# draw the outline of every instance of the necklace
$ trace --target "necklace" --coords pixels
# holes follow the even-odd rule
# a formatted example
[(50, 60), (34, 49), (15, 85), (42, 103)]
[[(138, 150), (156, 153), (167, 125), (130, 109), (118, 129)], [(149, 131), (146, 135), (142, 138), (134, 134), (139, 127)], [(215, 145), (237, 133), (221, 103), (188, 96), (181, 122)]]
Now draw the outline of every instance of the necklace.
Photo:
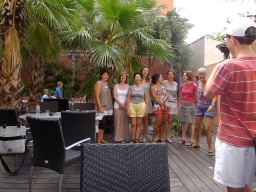
[(136, 89), (136, 85), (134, 85), (134, 89), (136, 90), (140, 90), (142, 86), (140, 84), (138, 89), (137, 87)]
[(102, 83), (103, 87), (108, 88), (108, 86), (106, 82), (105, 81), (105, 86), (104, 84), (101, 80), (101, 85)]

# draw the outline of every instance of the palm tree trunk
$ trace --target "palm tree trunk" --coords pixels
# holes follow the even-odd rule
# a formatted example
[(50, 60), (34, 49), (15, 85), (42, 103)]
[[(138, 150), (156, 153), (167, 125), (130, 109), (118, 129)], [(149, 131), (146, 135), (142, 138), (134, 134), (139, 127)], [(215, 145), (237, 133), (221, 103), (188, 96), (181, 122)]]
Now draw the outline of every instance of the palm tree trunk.
[(2, 108), (12, 108), (17, 110), (18, 111), (20, 110), (22, 97), (20, 93), (23, 89), (24, 88), (20, 86), (21, 76), (21, 68), (22, 64), (20, 52), (20, 42), (17, 30), (15, 28), (11, 28), (6, 32), (5, 39), (4, 50), (4, 54), (2, 60), (2, 66), (0, 78), (0, 99), (1, 97), (0, 106)]
[(42, 94), (44, 81), (44, 76), (46, 68), (46, 63), (43, 59), (39, 57), (34, 53), (25, 61), (25, 65), (24, 68), (27, 72), (29, 74), (30, 80), (30, 97), (28, 101), (28, 109), (29, 111), (35, 109), (37, 103), (40, 102)]
[(4, 47), (4, 51), (3, 55), (1, 68), (0, 73), (0, 108), (12, 108), (18, 111), (20, 110), (22, 98), (21, 93), (24, 87), (20, 85), (21, 80), (21, 76), (22, 58), (20, 52), (20, 40), (25, 38), (25, 31), (27, 16), (25, 8), (25, 1), (17, 0), (5, 0), (1, 2), (2, 9), (1, 16), (0, 38), (3, 43)]

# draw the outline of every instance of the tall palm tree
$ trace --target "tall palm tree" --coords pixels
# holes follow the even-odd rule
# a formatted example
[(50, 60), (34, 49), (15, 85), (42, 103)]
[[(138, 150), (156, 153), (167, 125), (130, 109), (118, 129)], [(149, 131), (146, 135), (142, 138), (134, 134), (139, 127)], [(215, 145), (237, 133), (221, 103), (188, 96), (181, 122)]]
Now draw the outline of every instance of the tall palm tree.
[(144, 58), (156, 58), (163, 62), (169, 62), (172, 56), (172, 52), (171, 45), (159, 39), (155, 39), (150, 35), (151, 27), (145, 26), (147, 13), (156, 7), (156, 0), (75, 0), (78, 2), (77, 9), (80, 12), (84, 14), (80, 16), (84, 19), (84, 25), (71, 33), (63, 35), (64, 39), (62, 41), (67, 42), (66, 46), (75, 48), (83, 52), (85, 57), (84, 62), (91, 70), (86, 73), (86, 78), (81, 93), (86, 94), (88, 99), (92, 98), (93, 91), (93, 87), (97, 79), (100, 69), (104, 68), (108, 70), (111, 74), (110, 80), (113, 79), (113, 75), (115, 71), (127, 71), (129, 74), (139, 70), (142, 64), (141, 60)]
[[(28, 72), (30, 79), (30, 95), (29, 104), (31, 109), (35, 108), (36, 103), (40, 100), (44, 79), (45, 67), (47, 62), (57, 60), (61, 50), (61, 44), (60, 40), (56, 34), (60, 31), (68, 31), (71, 24), (74, 28), (76, 24), (76, 17), (75, 4), (68, 0), (4, 0), (1, 4), (1, 26), (0, 30), (1, 40), (4, 50), (4, 54), (1, 65), (0, 88), (1, 101), (0, 106), (6, 108), (19, 108), (21, 100), (20, 92), (24, 89), (20, 85), (20, 77), (22, 62), (24, 69)], [(23, 61), (22, 58), (20, 52), (23, 56)], [(29, 17), (26, 16), (28, 12)]]
[(58, 36), (58, 31), (68, 31), (71, 24), (76, 25), (75, 18), (76, 13), (74, 9), (74, 4), (70, 3), (70, 0), (51, 0), (53, 1), (40, 0), (36, 1), (32, 0), (28, 0), (26, 5), (28, 12), (29, 16), (28, 23), (28, 27), (26, 31), (26, 41), (22, 47), (22, 52), (24, 57), (23, 68), (28, 72), (30, 79), (30, 88), (29, 109), (34, 109), (36, 104), (36, 103), (40, 101), (43, 88), (44, 80), (44, 76), (47, 62), (56, 61), (59, 57), (61, 50), (61, 44), (60, 40)]
[(25, 8), (25, 0), (5, 0), (1, 2), (1, 12), (0, 35), (1, 40), (0, 42), (4, 49), (1, 66), (0, 81), (0, 106), (3, 108), (13, 108), (18, 109), (20, 105), (21, 101), (21, 92), (23, 88), (20, 84), (21, 79), (21, 75), (22, 59), (20, 52), (20, 41), (24, 40), (25, 36), (25, 32), (27, 15)]

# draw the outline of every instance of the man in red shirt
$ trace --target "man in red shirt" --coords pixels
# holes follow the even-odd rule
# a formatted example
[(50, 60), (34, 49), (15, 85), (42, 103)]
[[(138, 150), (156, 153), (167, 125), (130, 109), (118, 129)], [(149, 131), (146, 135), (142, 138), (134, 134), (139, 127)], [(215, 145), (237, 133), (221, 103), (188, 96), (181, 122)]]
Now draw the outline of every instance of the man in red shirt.
[(246, 18), (240, 18), (233, 21), (224, 32), (225, 36), (224, 38), (227, 47), (236, 58), (234, 59), (228, 59), (215, 67), (207, 82), (204, 93), (205, 98), (210, 99), (217, 95), (221, 95), (220, 108), (220, 121), (219, 128), (215, 144), (216, 156), (214, 179), (227, 187), (228, 192), (252, 192), (251, 186), (255, 172), (256, 164), (256, 158), (252, 140), (256, 135), (256, 55), (253, 50), (251, 45), (256, 38), (256, 26), (253, 20)]

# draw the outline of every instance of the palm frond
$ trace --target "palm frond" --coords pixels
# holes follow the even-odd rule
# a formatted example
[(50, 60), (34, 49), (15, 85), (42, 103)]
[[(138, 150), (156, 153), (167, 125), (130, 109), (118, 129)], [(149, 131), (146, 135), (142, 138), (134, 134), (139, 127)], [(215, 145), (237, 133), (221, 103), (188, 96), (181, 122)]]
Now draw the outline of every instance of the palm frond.
[(77, 2), (78, 5), (82, 7), (85, 11), (85, 12), (89, 13), (90, 17), (93, 18), (96, 14), (94, 5), (95, 6), (94, 2), (95, 4), (95, 2), (91, 0), (75, 0), (73, 1)]
[(141, 10), (138, 9), (138, 4), (129, 2), (128, 1), (112, 0), (97, 0), (97, 10), (101, 13), (105, 20), (106, 20), (113, 24), (112, 28), (113, 27), (115, 27), (116, 23), (120, 25), (124, 31), (127, 31), (135, 29), (139, 22), (141, 14)]
[(86, 99), (89, 100), (93, 98), (94, 92), (94, 88), (95, 84), (99, 78), (99, 74), (100, 68), (98, 66), (94, 66), (88, 73), (86, 73), (85, 81), (81, 88), (81, 90), (79, 92), (80, 95), (86, 95)]
[(144, 28), (140, 28), (130, 33), (130, 37), (133, 37), (137, 43), (137, 48), (135, 54), (142, 57), (153, 57), (158, 59), (162, 62), (168, 62), (172, 59), (173, 55), (172, 53), (172, 49), (171, 45), (162, 40), (158, 39), (155, 39), (146, 32)]
[(99, 66), (100, 65), (112, 66), (113, 65), (119, 65), (124, 59), (125, 54), (124, 53), (123, 51), (114, 45), (109, 44), (105, 42), (99, 41), (94, 41), (89, 43), (90, 50), (93, 62), (94, 63)]
[(85, 47), (86, 49), (88, 43), (86, 42), (92, 39), (92, 37), (88, 29), (85, 29), (85, 27), (83, 27), (78, 30), (71, 31), (67, 32), (61, 32), (60, 38), (62, 42), (63, 42), (65, 47), (72, 47), (74, 49), (78, 49), (85, 50)]
[(139, 72), (143, 65), (137, 57), (133, 56), (134, 57), (129, 58), (129, 66), (128, 64), (130, 72), (132, 75), (136, 72)]
[(28, 38), (27, 42), (29, 43), (31, 47), (34, 46), (36, 51), (40, 56), (46, 60), (56, 60), (61, 50), (60, 42), (58, 40), (52, 33), (47, 26), (43, 25), (39, 23), (36, 23), (30, 27), (27, 34)]
[(30, 0), (27, 4), (29, 12), (30, 18), (32, 20), (43, 23), (49, 27), (60, 29), (64, 29), (67, 30), (72, 23), (73, 25), (77, 22), (76, 15), (76, 11), (72, 9), (69, 9), (59, 2), (59, 3), (51, 1), (45, 1), (41, 0), (35, 1)]
[(155, 8), (157, 4), (156, 0), (150, 0), (144, 1), (146, 0), (132, 0), (132, 2), (136, 3), (138, 8), (141, 9), (143, 9), (143, 13), (145, 11), (151, 10), (149, 9)]

